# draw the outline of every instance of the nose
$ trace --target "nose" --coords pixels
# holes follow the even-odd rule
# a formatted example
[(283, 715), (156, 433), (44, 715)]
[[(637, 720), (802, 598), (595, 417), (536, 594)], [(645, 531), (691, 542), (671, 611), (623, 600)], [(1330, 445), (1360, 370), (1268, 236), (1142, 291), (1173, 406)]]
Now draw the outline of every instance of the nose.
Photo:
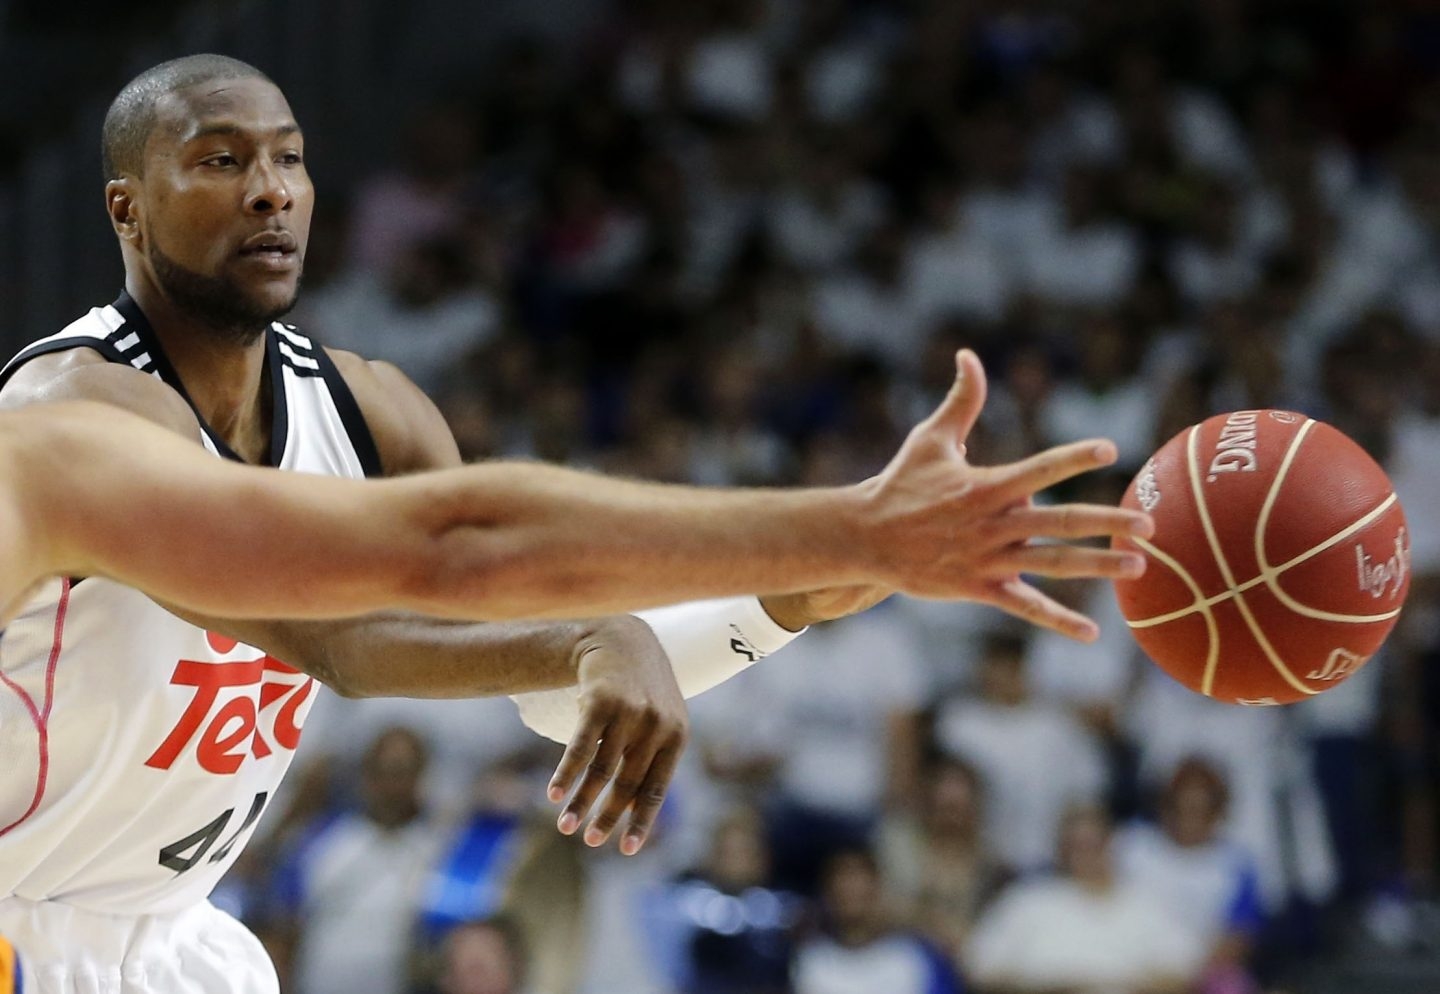
[(263, 157), (258, 157), (251, 169), (246, 192), (245, 207), (247, 212), (265, 215), (284, 213), (292, 207), (294, 198), (284, 176), (274, 163)]

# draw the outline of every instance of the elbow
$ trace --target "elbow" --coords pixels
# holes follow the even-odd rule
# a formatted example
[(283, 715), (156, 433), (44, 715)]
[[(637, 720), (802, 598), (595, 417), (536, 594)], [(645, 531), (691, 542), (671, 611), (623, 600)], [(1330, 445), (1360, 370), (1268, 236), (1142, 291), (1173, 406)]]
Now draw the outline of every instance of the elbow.
[(480, 621), (509, 620), (510, 616), (500, 604), (515, 579), (519, 556), (506, 553), (493, 530), (481, 527), (464, 526), (449, 529), (428, 539), (404, 572), (403, 591), (404, 607), (421, 613)]

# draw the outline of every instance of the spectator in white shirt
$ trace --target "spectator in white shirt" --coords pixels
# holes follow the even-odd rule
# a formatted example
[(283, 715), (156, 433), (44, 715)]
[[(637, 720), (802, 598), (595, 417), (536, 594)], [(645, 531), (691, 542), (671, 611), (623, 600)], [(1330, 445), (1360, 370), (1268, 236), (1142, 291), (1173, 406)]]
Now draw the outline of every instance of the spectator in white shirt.
[(1004, 254), (993, 242), (968, 230), (957, 207), (959, 187), (952, 177), (944, 176), (929, 182), (923, 196), (926, 226), (914, 236), (906, 258), (906, 282), (913, 298), (922, 311), (936, 319), (955, 315), (995, 322), (1003, 317), (1010, 300), (1013, 279)]
[(1255, 861), (1248, 852), (1221, 836), (1221, 827), (1228, 804), (1228, 786), (1214, 766), (1199, 757), (1183, 761), (1175, 770), (1160, 799), (1158, 824), (1136, 823), (1116, 834), (1115, 859), (1121, 878), (1150, 891), (1178, 919), (1184, 921), (1208, 947), (1205, 991), (1245, 992), (1254, 988), (1245, 971), (1253, 944), (1264, 923)]
[(1169, 268), (1179, 290), (1190, 304), (1201, 307), (1223, 300), (1230, 300), (1252, 291), (1259, 281), (1265, 254), (1270, 247), (1261, 240), (1265, 233), (1246, 231), (1246, 205), (1238, 190), (1216, 176), (1204, 181), (1189, 220), (1188, 231), (1177, 241), (1169, 255)]
[(889, 368), (906, 371), (914, 367), (930, 331), (930, 316), (920, 302), (916, 300), (905, 277), (906, 232), (896, 223), (878, 227), (860, 246), (854, 267), (840, 270), (817, 286), (812, 302), (814, 321), (825, 341), (837, 349), (873, 355), (884, 360)]
[(1057, 444), (1092, 437), (1112, 438), (1119, 450), (1118, 467), (1135, 469), (1152, 453), (1151, 440), (1158, 414), (1155, 396), (1147, 383), (1137, 375), (1144, 356), (1145, 340), (1134, 326), (1118, 316), (1098, 311), (1081, 322), (1075, 336), (1079, 357), (1078, 377), (1060, 382), (1046, 397), (1040, 412), (1040, 421), (1046, 444)]
[(978, 698), (952, 698), (939, 704), (935, 728), (936, 742), (943, 751), (970, 761), (981, 773), (987, 786), (988, 836), (999, 858), (1015, 871), (1027, 871), (1047, 865), (1053, 857), (1059, 824), (1065, 808), (1077, 802), (1097, 800), (1104, 794), (1108, 779), (1101, 749), (1095, 737), (1064, 709), (1033, 697), (1025, 669), (1025, 641), (1011, 636), (991, 636), (980, 669)]
[(850, 162), (850, 156), (839, 142), (808, 149), (797, 180), (778, 195), (767, 217), (770, 235), (783, 258), (806, 271), (823, 270), (842, 264), (851, 258), (862, 239), (866, 238), (883, 219), (886, 207), (883, 195), (874, 185), (857, 174)]
[(1008, 877), (985, 841), (983, 814), (983, 784), (978, 771), (963, 761), (937, 755), (922, 770), (921, 798), (918, 812), (893, 814), (880, 829), (877, 851), (888, 889), (904, 919), (940, 949), (958, 950), (968, 936), (982, 907), (991, 900)]
[(964, 132), (964, 152), (970, 180), (968, 190), (955, 207), (963, 235), (988, 245), (1016, 275), (1022, 273), (1026, 249), (1044, 239), (1057, 222), (1062, 210), (1058, 198), (1049, 190), (1030, 181), (1026, 158), (1026, 135), (1013, 115), (998, 111), (977, 115)]
[(880, 812), (893, 801), (913, 795), (925, 683), (919, 666), (923, 654), (912, 632), (892, 608), (883, 605), (869, 612), (814, 628), (770, 664), (754, 667), (696, 700), (693, 711), (695, 740), (716, 773), (769, 773), (774, 790), (769, 805), (778, 883), (804, 893), (813, 892), (820, 863), (837, 847), (865, 842)]
[(893, 927), (883, 901), (882, 880), (874, 855), (864, 848), (837, 851), (825, 867), (822, 890), (822, 911), (826, 932), (801, 944), (792, 965), (792, 985), (795, 994), (959, 994), (958, 981), (948, 960), (913, 934)]
[(1337, 866), (1308, 745), (1300, 739), (1286, 708), (1243, 708), (1216, 702), (1184, 688), (1154, 666), (1148, 666), (1134, 701), (1126, 716), (1130, 737), (1138, 747), (1142, 785), (1164, 785), (1184, 760), (1201, 755), (1221, 771), (1230, 790), (1231, 802), (1225, 825), (1226, 834), (1254, 856), (1258, 869), (1261, 900), (1267, 913), (1279, 913), (1296, 897), (1315, 905), (1328, 901), (1337, 883)]
[(1095, 806), (1079, 806), (1065, 813), (1059, 848), (1059, 873), (1018, 883), (1002, 895), (978, 924), (963, 956), (969, 978), (981, 994), (1176, 994), (1191, 990), (1205, 956), (1200, 936), (1168, 913), (1165, 906), (1115, 872), (1110, 852), (1111, 826), (1107, 813)]
[(1067, 173), (1061, 217), (1028, 236), (1022, 250), (1025, 288), (1045, 302), (1058, 306), (1115, 307), (1125, 298), (1136, 281), (1142, 259), (1139, 236), (1128, 224), (1109, 215), (1104, 204), (1106, 173), (1087, 167), (1075, 166)]
[(436, 832), (421, 810), (419, 789), (427, 752), (416, 733), (398, 726), (382, 732), (368, 748), (361, 767), (362, 810), (341, 815), (300, 844), (279, 871), (279, 900), (288, 916), (290, 940), (284, 944), (295, 949), (294, 973), (286, 989), (306, 994), (392, 994), (406, 985), (408, 952), (415, 923), (421, 886), (434, 860), (438, 842)]

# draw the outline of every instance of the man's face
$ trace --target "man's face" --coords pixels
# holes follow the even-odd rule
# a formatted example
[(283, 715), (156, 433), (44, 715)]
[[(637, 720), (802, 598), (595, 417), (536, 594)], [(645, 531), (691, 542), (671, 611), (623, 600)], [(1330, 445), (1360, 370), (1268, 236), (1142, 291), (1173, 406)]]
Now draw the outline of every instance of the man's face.
[(516, 989), (515, 969), (511, 961), (511, 953), (500, 933), (488, 927), (463, 926), (447, 940), (440, 988), (444, 994), (513, 994)]
[(365, 812), (372, 821), (389, 829), (406, 824), (420, 812), (420, 786), (426, 761), (414, 740), (405, 734), (387, 734), (367, 756), (362, 766), (361, 795)]
[(145, 167), (140, 189), (141, 249), (161, 289), (172, 302), (204, 324), (223, 330), (255, 331), (289, 310), (297, 296), (313, 208), (313, 189), (304, 162), (302, 137), (285, 98), (276, 86), (258, 78), (212, 81), (167, 95), (157, 104), (157, 119), (145, 149)]

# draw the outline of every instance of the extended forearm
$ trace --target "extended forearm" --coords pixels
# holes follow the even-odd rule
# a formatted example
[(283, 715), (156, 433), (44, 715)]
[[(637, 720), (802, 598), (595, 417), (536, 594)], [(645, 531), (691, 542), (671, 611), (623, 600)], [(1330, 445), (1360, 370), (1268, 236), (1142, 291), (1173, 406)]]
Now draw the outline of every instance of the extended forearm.
[(874, 582), (880, 572), (878, 558), (865, 543), (857, 489), (801, 490), (714, 490), (635, 483), (542, 465), (492, 463), (405, 481), (427, 529), (435, 538), (433, 569), (411, 607), (449, 615), (466, 614), (482, 603), (489, 617), (564, 617), (577, 613), (610, 613), (666, 603), (751, 592), (783, 593), (836, 584)]

